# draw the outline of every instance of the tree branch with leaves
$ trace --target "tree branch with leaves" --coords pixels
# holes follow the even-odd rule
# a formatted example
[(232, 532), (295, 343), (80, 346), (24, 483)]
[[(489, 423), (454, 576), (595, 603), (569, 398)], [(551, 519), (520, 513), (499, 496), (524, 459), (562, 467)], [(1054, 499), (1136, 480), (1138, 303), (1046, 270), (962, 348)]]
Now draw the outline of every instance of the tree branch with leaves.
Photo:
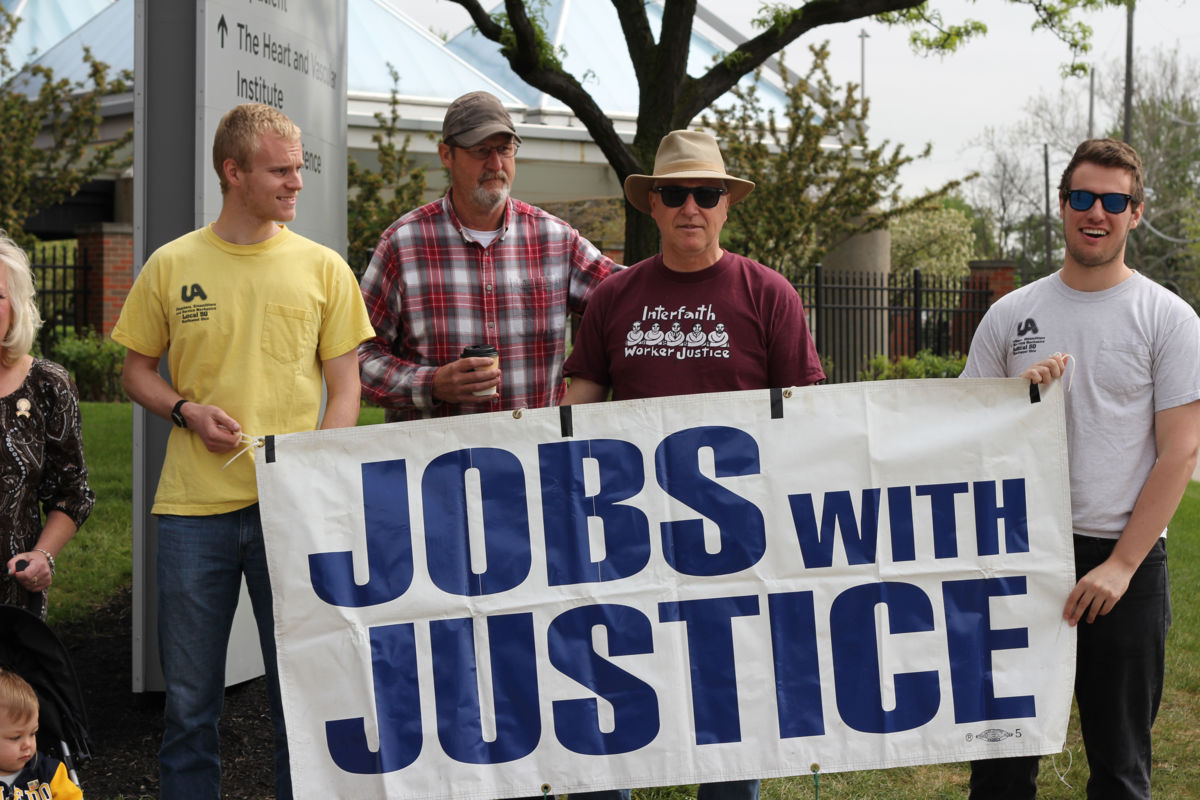
[(387, 113), (376, 112), (375, 118), (379, 127), (372, 135), (379, 166), (377, 171), (363, 166), (351, 155), (347, 160), (347, 220), (348, 262), (357, 275), (364, 271), (384, 230), (405, 213), (423, 204), (426, 181), (424, 169), (413, 164), (407, 154), (412, 136), (406, 136), (400, 142), (399, 75), (392, 65), (388, 64), (392, 85)]
[[(631, 144), (623, 141), (608, 118), (576, 78), (568, 73), (555, 53), (541, 11), (545, 0), (505, 0), (501, 14), (489, 15), (479, 0), (452, 0), (467, 10), (482, 36), (499, 44), (513, 71), (527, 83), (563, 102), (580, 119), (622, 182), (629, 174), (650, 172), (660, 139), (672, 130), (684, 128), (747, 75), (803, 35), (819, 27), (873, 16), (888, 23), (912, 26), (915, 30), (914, 47), (925, 51), (948, 52), (987, 30), (980, 22), (946, 23), (938, 12), (919, 0), (809, 0), (803, 3), (766, 3), (756, 23), (762, 32), (739, 45), (699, 77), (687, 74), (687, 57), (697, 0), (664, 0), (663, 35), (655, 42), (644, 0), (612, 0), (638, 82), (639, 107), (636, 133)], [(1125, 3), (1129, 0), (1006, 0), (1011, 4), (1031, 7), (1036, 17), (1032, 27), (1048, 29), (1070, 46), (1073, 65), (1089, 47), (1090, 29), (1075, 20), (1076, 13)], [(658, 233), (653, 221), (626, 204), (626, 260), (631, 262), (657, 251)]]
[(911, 200), (900, 197), (899, 170), (930, 153), (928, 145), (921, 154), (907, 155), (901, 145), (893, 146), (886, 140), (873, 147), (867, 137), (868, 102), (859, 97), (854, 84), (838, 89), (829, 75), (827, 45), (811, 47), (812, 63), (807, 73), (793, 82), (785, 78), (787, 105), (782, 118), (762, 106), (756, 85), (731, 90), (739, 102), (728, 108), (717, 107), (701, 120), (721, 141), (728, 172), (756, 182), (756, 190), (731, 210), (723, 244), (776, 269), (796, 281), (803, 270), (819, 262), (826, 252), (850, 236), (885, 227), (893, 218), (927, 206), (960, 186), (955, 180)]
[(24, 228), (27, 220), (41, 210), (63, 202), (100, 173), (118, 164), (118, 157), (132, 140), (132, 128), (113, 141), (100, 141), (102, 122), (101, 101), (104, 96), (128, 92), (133, 77), (126, 72), (111, 78), (108, 66), (96, 59), (86, 47), (81, 58), (88, 67), (88, 81), (56, 79), (51, 69), (37, 64), (20, 71), (12, 64), (7, 51), (20, 20), (0, 7), (0, 188), (0, 226), (25, 247), (32, 243)]

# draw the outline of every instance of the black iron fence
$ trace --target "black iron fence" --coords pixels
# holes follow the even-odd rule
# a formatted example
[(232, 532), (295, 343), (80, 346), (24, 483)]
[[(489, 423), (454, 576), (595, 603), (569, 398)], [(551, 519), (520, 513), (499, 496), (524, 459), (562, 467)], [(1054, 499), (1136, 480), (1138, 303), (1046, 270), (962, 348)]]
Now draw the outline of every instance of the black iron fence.
[[(833, 271), (817, 266), (806, 271), (795, 285), (805, 305), (817, 349), (825, 363), (830, 383), (856, 381), (871, 359), (880, 355), (896, 358), (927, 350), (942, 356), (966, 352), (978, 324), (992, 301), (992, 292), (984, 281), (927, 274), (917, 270), (903, 274)], [(75, 246), (58, 244), (35, 247), (30, 254), (37, 301), (44, 323), (38, 338), (41, 352), (46, 355), (54, 338), (68, 329), (81, 334), (88, 325), (88, 268), (84, 252)]]
[(893, 358), (926, 350), (942, 356), (967, 352), (975, 330), (991, 302), (993, 292), (982, 281), (926, 274), (918, 270), (901, 274), (831, 271), (818, 266), (811, 268), (796, 285), (804, 303), (818, 352), (823, 358), (830, 383), (856, 381), (870, 359), (881, 354)]
[(88, 290), (86, 255), (73, 243), (35, 246), (30, 252), (32, 273), (38, 307), (44, 322), (38, 336), (39, 351), (47, 356), (53, 339), (67, 329), (80, 334), (87, 326)]

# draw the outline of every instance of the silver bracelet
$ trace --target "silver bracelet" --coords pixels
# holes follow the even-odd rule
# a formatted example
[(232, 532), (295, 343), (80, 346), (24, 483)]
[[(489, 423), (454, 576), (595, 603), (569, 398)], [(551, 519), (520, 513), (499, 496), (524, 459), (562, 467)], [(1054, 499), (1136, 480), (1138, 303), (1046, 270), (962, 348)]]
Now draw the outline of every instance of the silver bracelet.
[(51, 578), (55, 575), (55, 560), (53, 555), (45, 549), (35, 547), (32, 551), (41, 553), (46, 559), (50, 569)]

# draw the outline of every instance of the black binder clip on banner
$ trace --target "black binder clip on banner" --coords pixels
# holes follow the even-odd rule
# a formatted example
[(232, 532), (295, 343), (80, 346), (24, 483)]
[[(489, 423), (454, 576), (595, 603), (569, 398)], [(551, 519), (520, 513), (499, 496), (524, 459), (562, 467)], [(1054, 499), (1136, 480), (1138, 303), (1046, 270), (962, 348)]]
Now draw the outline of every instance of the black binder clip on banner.
[(1037, 384), (1031, 382), (1029, 389), (1030, 403), (1038, 403), (1041, 401), (1039, 387)]

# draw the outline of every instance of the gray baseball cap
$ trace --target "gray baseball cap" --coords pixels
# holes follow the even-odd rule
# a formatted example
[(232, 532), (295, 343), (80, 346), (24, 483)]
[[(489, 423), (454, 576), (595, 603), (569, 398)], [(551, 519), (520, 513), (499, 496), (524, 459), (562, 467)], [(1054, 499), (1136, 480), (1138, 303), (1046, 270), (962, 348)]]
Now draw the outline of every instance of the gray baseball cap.
[(447, 143), (465, 147), (472, 147), (491, 136), (500, 133), (511, 134), (518, 145), (522, 141), (516, 133), (511, 117), (497, 98), (486, 91), (476, 91), (464, 95), (453, 101), (448, 108), (443, 121), (442, 140)]

